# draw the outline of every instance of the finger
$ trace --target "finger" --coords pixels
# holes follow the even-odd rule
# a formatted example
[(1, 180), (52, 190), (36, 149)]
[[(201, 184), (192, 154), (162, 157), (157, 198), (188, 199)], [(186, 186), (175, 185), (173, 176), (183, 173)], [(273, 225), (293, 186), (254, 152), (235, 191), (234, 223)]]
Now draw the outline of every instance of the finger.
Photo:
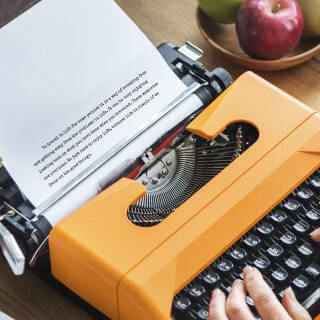
[(291, 287), (287, 289), (286, 288), (282, 301), (283, 305), (291, 317), (295, 320), (312, 320), (311, 316), (309, 314), (302, 306), (297, 300), (293, 291)]
[(243, 281), (239, 280), (236, 280), (233, 284), (232, 289), (227, 299), (226, 306), (226, 313), (230, 320), (253, 320), (255, 319), (248, 306), (246, 303), (246, 292), (245, 287)]
[(311, 233), (310, 234), (311, 237), (314, 241), (319, 242), (320, 242), (320, 228), (319, 228), (315, 230)]
[(225, 306), (226, 302), (226, 298), (224, 294), (220, 289), (217, 289), (213, 291), (209, 307), (209, 315), (208, 320), (228, 320), (226, 313)]
[(250, 267), (246, 267), (244, 270), (244, 275), (245, 285), (261, 317), (265, 320), (292, 320), (284, 308), (278, 300), (271, 289), (268, 285), (264, 280), (260, 272), (256, 268)]

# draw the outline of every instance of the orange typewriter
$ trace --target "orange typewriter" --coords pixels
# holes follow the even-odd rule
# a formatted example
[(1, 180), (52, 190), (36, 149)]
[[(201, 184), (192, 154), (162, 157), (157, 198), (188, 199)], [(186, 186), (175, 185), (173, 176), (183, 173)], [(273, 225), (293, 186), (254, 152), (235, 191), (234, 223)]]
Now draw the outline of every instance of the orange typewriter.
[[(266, 281), (280, 299), (285, 288), (292, 286), (299, 300), (314, 318), (320, 319), (320, 245), (313, 242), (308, 234), (320, 226), (320, 115), (251, 72), (245, 73), (233, 83), (229, 74), (221, 68), (209, 71), (197, 61), (202, 51), (189, 43), (179, 48), (165, 42), (158, 48), (168, 65), (186, 86), (189, 97), (198, 103), (191, 113), (185, 109), (170, 125), (166, 122), (160, 135), (156, 122), (152, 122), (139, 133), (139, 138), (149, 137), (150, 129), (156, 134), (152, 145), (144, 139), (143, 150), (117, 172), (112, 172), (112, 179), (102, 179), (98, 195), (95, 184), (94, 195), (86, 193), (80, 199), (84, 205), (69, 215), (71, 208), (56, 225), (35, 208), (10, 175), (0, 159), (0, 249), (15, 275), (22, 275), (26, 266), (30, 267), (46, 279), (75, 294), (96, 310), (103, 319), (126, 320), (203, 320), (208, 318), (208, 306), (212, 290), (218, 288), (228, 293), (234, 280), (242, 277), (243, 266), (252, 265), (261, 271)], [(82, 19), (78, 14), (85, 12), (82, 1), (76, 10), (80, 23), (98, 21), (91, 13), (91, 3), (85, 1), (90, 9), (89, 19)], [(131, 157), (129, 148), (135, 141), (129, 140), (111, 156), (115, 159), (122, 152)], [(186, 106), (178, 98), (167, 105), (180, 110)], [(60, 0), (61, 11), (68, 20), (70, 16), (65, 10), (65, 2)], [(253, 303), (248, 295), (247, 303), (259, 319)], [(86, 46), (83, 33), (74, 37)], [(97, 37), (98, 27), (86, 37)], [(113, 49), (102, 33), (101, 40)], [(102, 163), (110, 172), (110, 161)], [(15, 66), (17, 50), (16, 46), (13, 55)], [(81, 179), (82, 186), (90, 180)], [(62, 45), (61, 53), (69, 49)], [(38, 23), (32, 22), (38, 31)], [(164, 116), (161, 112), (156, 121)], [(51, 16), (53, 11), (44, 11)], [(45, 20), (42, 12), (40, 21)], [(100, 174), (96, 167), (94, 174)]]
[[(174, 134), (160, 151), (152, 157), (152, 162), (141, 166), (126, 177), (118, 180), (81, 208), (64, 219), (52, 229), (49, 238), (50, 263), (53, 276), (104, 314), (113, 319), (167, 319), (207, 319), (211, 291), (218, 287), (227, 293), (234, 279), (241, 278), (242, 268), (248, 264), (256, 266), (279, 297), (284, 289), (290, 285), (294, 288), (298, 298), (313, 316), (317, 315), (320, 292), (319, 247), (309, 238), (309, 233), (320, 226), (320, 115), (252, 73), (245, 73), (191, 122)], [(254, 308), (248, 296), (248, 304)]]
[[(76, 211), (62, 219), (57, 225), (52, 226), (44, 215), (35, 215), (32, 206), (23, 195), (4, 167), (0, 167), (0, 227), (1, 249), (13, 272), (19, 276), (27, 263), (47, 279), (53, 277), (105, 316), (117, 320), (199, 320), (208, 318), (208, 306), (212, 290), (219, 287), (227, 294), (233, 281), (241, 277), (244, 265), (253, 265), (259, 269), (278, 297), (290, 285), (305, 308), (315, 317), (320, 313), (320, 247), (309, 238), (309, 233), (320, 226), (320, 115), (251, 72), (245, 73), (230, 86), (231, 78), (225, 70), (218, 68), (210, 72), (192, 58), (197, 50), (191, 44), (179, 49), (169, 44), (163, 44), (158, 49), (172, 69), (187, 86), (199, 82), (198, 90), (194, 93), (201, 100), (203, 107), (182, 119), (143, 154), (116, 176), (112, 184), (102, 186), (103, 191)], [(256, 312), (249, 295), (246, 302)]]

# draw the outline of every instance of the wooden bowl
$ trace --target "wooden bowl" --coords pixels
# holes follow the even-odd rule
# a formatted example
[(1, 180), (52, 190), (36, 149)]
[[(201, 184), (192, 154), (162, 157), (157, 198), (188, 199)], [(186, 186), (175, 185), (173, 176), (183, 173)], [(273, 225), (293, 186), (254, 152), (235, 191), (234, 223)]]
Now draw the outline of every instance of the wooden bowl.
[(310, 59), (315, 55), (320, 52), (320, 45), (319, 40), (306, 41), (302, 40), (297, 47), (288, 54), (280, 59), (274, 60), (263, 60), (251, 58), (243, 52), (240, 46), (236, 32), (235, 24), (220, 24), (215, 22), (209, 18), (198, 8), (197, 13), (197, 22), (201, 33), (206, 40), (215, 48), (234, 62), (244, 67), (252, 70), (271, 71), (281, 70), (293, 67), (302, 63)]

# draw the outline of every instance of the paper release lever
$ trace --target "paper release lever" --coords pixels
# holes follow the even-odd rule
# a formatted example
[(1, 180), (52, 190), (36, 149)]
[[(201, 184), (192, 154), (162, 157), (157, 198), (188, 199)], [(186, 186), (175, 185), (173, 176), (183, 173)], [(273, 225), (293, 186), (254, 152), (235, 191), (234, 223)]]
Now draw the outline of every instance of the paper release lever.
[(25, 261), (25, 257), (18, 244), (16, 240), (12, 234), (9, 231), (1, 222), (0, 225), (0, 246), (3, 254), (14, 274), (18, 276), (18, 275), (22, 275), (24, 273)]

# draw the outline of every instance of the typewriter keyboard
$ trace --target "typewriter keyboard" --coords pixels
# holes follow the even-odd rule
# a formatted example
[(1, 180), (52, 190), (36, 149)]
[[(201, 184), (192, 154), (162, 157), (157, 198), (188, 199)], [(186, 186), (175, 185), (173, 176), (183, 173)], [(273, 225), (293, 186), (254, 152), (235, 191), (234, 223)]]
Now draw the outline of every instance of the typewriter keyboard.
[[(310, 311), (320, 300), (320, 245), (315, 243), (308, 234), (320, 226), (320, 168), (313, 174), (237, 242), (200, 274), (174, 297), (172, 308), (172, 318), (178, 320), (203, 320), (208, 318), (208, 307), (212, 291), (216, 288), (220, 288), (226, 295), (230, 292), (233, 280), (243, 278), (242, 270), (247, 265), (251, 265), (260, 270), (266, 281), (280, 299), (284, 291), (288, 286), (292, 287), (299, 301)], [(252, 299), (248, 295), (247, 304), (258, 317)]]

